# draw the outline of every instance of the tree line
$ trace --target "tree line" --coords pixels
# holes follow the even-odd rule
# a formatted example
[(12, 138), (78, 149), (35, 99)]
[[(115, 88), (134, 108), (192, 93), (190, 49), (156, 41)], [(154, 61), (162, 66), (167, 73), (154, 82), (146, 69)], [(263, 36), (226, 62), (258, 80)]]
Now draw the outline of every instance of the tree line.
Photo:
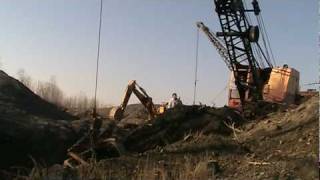
[[(17, 73), (17, 79), (36, 94), (45, 100), (56, 105), (61, 108), (66, 108), (70, 111), (78, 113), (82, 113), (92, 109), (94, 106), (94, 100), (93, 98), (89, 98), (86, 94), (82, 92), (77, 95), (73, 96), (66, 96), (62, 90), (58, 85), (55, 76), (51, 76), (49, 80), (47, 81), (37, 81), (32, 79), (30, 75), (28, 75), (24, 69), (20, 69)], [(97, 103), (97, 107), (99, 107), (99, 103)]]

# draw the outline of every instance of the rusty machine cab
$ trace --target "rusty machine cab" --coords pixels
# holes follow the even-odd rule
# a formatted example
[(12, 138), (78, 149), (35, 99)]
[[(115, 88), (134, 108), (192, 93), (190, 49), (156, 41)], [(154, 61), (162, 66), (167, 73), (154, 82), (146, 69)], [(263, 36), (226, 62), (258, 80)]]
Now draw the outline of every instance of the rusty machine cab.
[[(282, 66), (284, 67), (275, 67), (271, 69), (264, 69), (260, 72), (263, 78), (263, 100), (268, 102), (285, 104), (285, 105), (294, 103), (296, 97), (299, 92), (299, 73), (296, 69), (292, 68), (287, 65)], [(241, 102), (238, 90), (235, 84), (234, 76), (232, 72), (231, 73), (229, 82), (228, 95), (228, 106), (235, 109), (240, 110), (242, 109)], [(248, 94), (246, 93), (245, 101), (250, 101)], [(251, 79), (248, 75), (247, 79), (249, 84)]]

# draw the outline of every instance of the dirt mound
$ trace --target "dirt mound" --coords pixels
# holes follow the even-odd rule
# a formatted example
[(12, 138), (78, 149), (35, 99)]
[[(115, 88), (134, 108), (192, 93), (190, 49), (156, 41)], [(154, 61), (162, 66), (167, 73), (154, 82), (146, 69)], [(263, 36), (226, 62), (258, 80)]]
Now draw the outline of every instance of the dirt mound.
[(121, 121), (122, 123), (133, 124), (140, 124), (147, 120), (149, 115), (148, 112), (145, 107), (141, 104), (131, 104), (129, 105), (128, 105), (124, 113), (124, 117)]
[[(315, 96), (296, 106), (292, 106), (285, 109), (280, 108), (273, 112), (265, 114), (254, 120), (245, 120), (236, 112), (226, 107), (216, 108), (201, 106), (183, 106), (168, 110), (166, 113), (150, 121), (143, 120), (136, 126), (129, 127), (119, 126), (118, 122), (104, 120), (102, 127), (96, 133), (98, 139), (93, 146), (88, 146), (95, 150), (95, 157), (101, 162), (95, 163), (85, 163), (77, 169), (71, 171), (61, 169), (56, 172), (75, 178), (85, 179), (92, 178), (99, 179), (104, 178), (115, 179), (121, 177), (133, 179), (160, 179), (164, 177), (171, 179), (289, 179), (319, 179), (317, 161), (319, 136), (318, 138), (319, 96)], [(137, 117), (142, 120), (143, 106), (135, 104), (127, 113), (127, 121), (133, 120)], [(82, 156), (80, 152), (73, 151), (89, 162), (91, 156)], [(85, 124), (79, 121), (71, 123), (80, 127)], [(73, 136), (73, 129), (69, 135), (66, 130), (65, 136), (59, 137)], [(65, 127), (70, 130), (69, 124), (65, 122)], [(51, 124), (50, 127), (62, 127)], [(88, 122), (84, 129), (88, 128)], [(82, 146), (86, 150), (89, 147)], [(65, 142), (70, 141), (66, 138)]]
[(215, 133), (216, 134), (224, 134), (226, 135), (231, 133), (231, 129), (225, 125), (227, 123), (231, 123), (240, 124), (242, 120), (241, 116), (234, 111), (226, 107), (216, 109), (216, 108), (205, 107), (197, 106), (183, 106), (172, 109), (169, 109), (164, 115), (159, 117), (148, 123), (132, 131), (128, 136), (124, 142), (124, 146), (130, 151), (143, 152), (149, 149), (152, 149), (158, 146), (164, 146), (180, 140), (184, 138), (188, 134), (201, 131), (205, 134)]
[[(103, 160), (97, 164), (89, 164), (88, 168), (84, 166), (74, 172), (76, 176), (83, 178), (93, 177), (98, 178), (104, 177), (113, 178), (126, 177), (132, 179), (160, 179), (164, 177), (170, 179), (238, 179), (242, 180), (251, 179), (318, 179), (318, 144), (319, 140), (318, 133), (319, 96), (315, 96), (296, 107), (292, 107), (285, 110), (281, 109), (256, 120), (248, 121), (237, 121), (238, 116), (227, 108), (187, 107), (170, 110), (163, 116), (129, 131), (124, 137), (123, 144), (127, 152), (122, 157)], [(88, 169), (95, 169), (89, 173)]]
[(68, 120), (72, 120), (76, 118), (74, 117), (58, 108), (58, 107), (44, 100), (34, 93), (20, 82), (17, 80), (9, 76), (4, 72), (0, 70), (0, 113), (6, 113), (11, 110), (14, 109), (25, 112), (26, 114), (30, 114), (41, 117), (53, 119), (55, 120), (59, 119)]
[[(123, 119), (121, 119), (121, 123), (124, 124), (134, 124), (138, 125), (139, 124), (143, 124), (148, 118), (148, 112), (145, 107), (141, 104), (128, 104), (126, 108), (124, 114)], [(102, 108), (98, 109), (98, 114), (105, 118), (108, 118), (108, 115), (110, 111), (113, 107), (109, 107), (107, 108)]]
[[(318, 147), (319, 141), (318, 131), (319, 123), (319, 96), (317, 95), (304, 102), (304, 103), (295, 108), (288, 109), (284, 112), (278, 112), (269, 114), (267, 118), (257, 123), (251, 123), (244, 126), (245, 131), (239, 134), (239, 138), (244, 145), (250, 148), (251, 152), (246, 161), (251, 161), (266, 162), (268, 165), (256, 166), (254, 170), (260, 173), (261, 178), (275, 177), (284, 178), (289, 178), (293, 179), (297, 178), (306, 179), (318, 179), (319, 177), (317, 164), (319, 151)], [(241, 172), (249, 171), (252, 166), (248, 165), (235, 167), (241, 176), (247, 176), (249, 174), (241, 174)], [(255, 177), (251, 169), (251, 176)]]
[(190, 158), (194, 158), (204, 153), (209, 156), (206, 162), (212, 159), (218, 162), (221, 172), (215, 177), (225, 179), (315, 179), (319, 178), (317, 161), (319, 152), (318, 148), (319, 138), (318, 134), (319, 120), (319, 96), (314, 96), (296, 107), (267, 114), (267, 116), (263, 119), (249, 121), (237, 127), (233, 133), (229, 136), (206, 135), (202, 133), (190, 134), (188, 139), (169, 144), (160, 150), (162, 153), (167, 154), (174, 159), (180, 155), (191, 153)]
[(13, 166), (19, 166), (32, 165), (31, 157), (41, 161), (43, 160), (49, 164), (56, 162), (60, 162), (65, 156), (65, 151), (78, 137), (71, 127), (69, 121), (76, 119), (71, 115), (62, 111), (56, 106), (42, 99), (17, 80), (0, 71), (0, 142), (1, 146), (0, 151), (0, 168), (7, 168)]
[[(122, 126), (122, 122), (115, 123), (114, 121), (109, 121), (109, 123), (102, 123), (102, 127), (97, 131), (93, 131), (92, 139), (91, 141), (89, 133), (79, 140), (71, 149), (71, 153), (76, 153), (77, 156), (82, 157), (86, 161), (92, 156), (89, 150), (93, 148), (95, 152), (94, 156), (99, 160), (106, 158), (117, 157), (125, 154), (138, 153), (142, 153), (147, 151), (156, 149), (158, 147), (163, 147), (167, 145), (183, 139), (187, 134), (201, 131), (205, 134), (212, 134), (229, 135), (232, 131), (227, 124), (232, 123), (239, 124), (242, 122), (242, 118), (238, 113), (231, 109), (226, 107), (220, 108), (214, 108), (203, 106), (180, 106), (173, 109), (169, 109), (165, 113), (150, 121), (144, 121), (144, 123), (133, 126)], [(75, 167), (79, 162), (83, 164), (82, 160), (80, 161), (72, 155), (72, 158), (67, 161), (67, 166), (71, 167)], [(94, 141), (94, 145), (90, 143)]]

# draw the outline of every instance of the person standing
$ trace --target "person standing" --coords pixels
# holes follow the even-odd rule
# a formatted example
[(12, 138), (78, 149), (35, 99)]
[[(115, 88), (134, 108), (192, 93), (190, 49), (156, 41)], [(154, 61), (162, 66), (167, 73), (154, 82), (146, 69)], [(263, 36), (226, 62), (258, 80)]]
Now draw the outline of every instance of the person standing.
[(174, 94), (173, 92), (172, 97), (169, 101), (167, 107), (168, 109), (173, 108), (179, 105), (182, 105), (182, 102), (175, 92)]

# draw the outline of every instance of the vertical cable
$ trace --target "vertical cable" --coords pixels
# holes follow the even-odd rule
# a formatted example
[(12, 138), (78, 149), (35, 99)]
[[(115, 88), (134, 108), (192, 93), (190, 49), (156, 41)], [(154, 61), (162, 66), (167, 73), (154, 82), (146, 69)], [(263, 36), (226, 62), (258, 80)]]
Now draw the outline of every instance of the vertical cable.
[(100, 51), (101, 32), (102, 16), (103, 0), (100, 0), (100, 8), (99, 21), (98, 38), (97, 54), (96, 63), (96, 69), (95, 82), (95, 86), (94, 103), (93, 116), (96, 117), (97, 100), (97, 93), (98, 81), (99, 67)]
[(199, 43), (199, 28), (197, 28), (196, 47), (195, 62), (195, 73), (194, 88), (194, 92), (193, 101), (193, 105), (195, 105), (196, 97), (196, 93), (197, 83), (198, 79), (197, 81), (198, 65), (198, 59)]
[(262, 26), (263, 26), (267, 41), (270, 51), (272, 59), (273, 59), (274, 66), (276, 66), (276, 62), (274, 56), (271, 46), (270, 39), (267, 32), (264, 21), (262, 16), (260, 16), (262, 24)]

